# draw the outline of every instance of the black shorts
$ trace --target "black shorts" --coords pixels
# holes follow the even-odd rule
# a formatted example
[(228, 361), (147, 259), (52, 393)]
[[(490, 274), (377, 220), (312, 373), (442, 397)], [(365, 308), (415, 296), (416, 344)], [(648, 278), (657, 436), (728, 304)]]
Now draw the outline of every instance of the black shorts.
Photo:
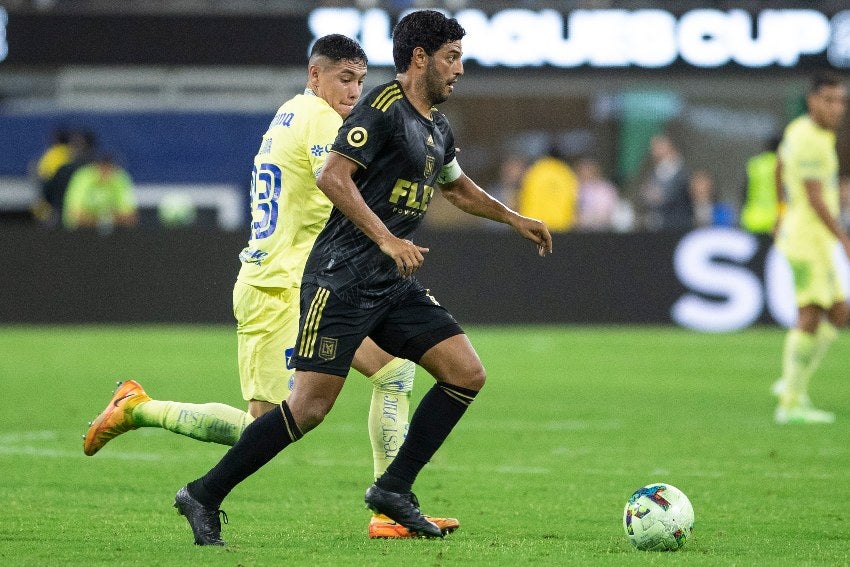
[(396, 299), (365, 310), (341, 301), (332, 291), (314, 284), (303, 283), (301, 290), (299, 331), (291, 364), (295, 369), (344, 376), (348, 374), (355, 352), (367, 335), (383, 349), (394, 356), (418, 362), (426, 351), (448, 338), (464, 332), (452, 316), (422, 286), (416, 286)]

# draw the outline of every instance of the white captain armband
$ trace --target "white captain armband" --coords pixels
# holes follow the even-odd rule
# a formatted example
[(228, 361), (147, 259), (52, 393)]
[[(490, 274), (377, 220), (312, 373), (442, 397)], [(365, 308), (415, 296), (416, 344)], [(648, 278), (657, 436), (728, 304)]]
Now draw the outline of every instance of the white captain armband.
[(456, 158), (454, 158), (451, 162), (443, 166), (437, 178), (437, 183), (442, 184), (450, 183), (458, 179), (463, 173), (463, 172)]

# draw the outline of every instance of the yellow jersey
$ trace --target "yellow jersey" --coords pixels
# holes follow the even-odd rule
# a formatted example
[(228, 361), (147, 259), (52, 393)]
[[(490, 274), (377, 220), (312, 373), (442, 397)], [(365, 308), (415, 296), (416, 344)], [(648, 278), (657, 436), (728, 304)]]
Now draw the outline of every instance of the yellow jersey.
[(249, 285), (274, 288), (299, 287), (306, 259), (318, 234), (324, 226), (332, 208), (331, 201), (316, 187), (316, 180), (343, 119), (324, 99), (314, 95), (309, 89), (284, 103), (278, 110), (263, 138), (254, 162), (251, 187), (251, 235), (247, 247), (238, 255), (242, 264), (237, 279)]
[(541, 158), (531, 166), (524, 176), (519, 192), (519, 210), (520, 214), (541, 220), (546, 223), (551, 231), (565, 231), (571, 229), (575, 223), (579, 184), (576, 176), (568, 165), (557, 158), (546, 156)]
[(775, 225), (777, 216), (777, 200), (775, 171), (777, 160), (776, 152), (771, 151), (765, 151), (747, 160), (746, 167), (747, 181), (746, 200), (741, 212), (741, 226), (750, 232), (757, 233), (771, 233)]
[(71, 161), (73, 156), (70, 145), (66, 144), (56, 144), (49, 147), (39, 159), (36, 166), (36, 173), (38, 178), (43, 181), (50, 180), (60, 167)]
[(835, 237), (823, 223), (809, 202), (805, 186), (807, 180), (819, 181), (822, 186), (823, 199), (830, 214), (837, 217), (840, 209), (839, 192), (839, 165), (834, 132), (820, 127), (806, 114), (792, 121), (786, 128), (778, 153), (782, 165), (781, 178), (788, 206), (780, 227), (778, 242), (783, 251), (790, 252), (807, 247), (814, 243), (834, 243)]

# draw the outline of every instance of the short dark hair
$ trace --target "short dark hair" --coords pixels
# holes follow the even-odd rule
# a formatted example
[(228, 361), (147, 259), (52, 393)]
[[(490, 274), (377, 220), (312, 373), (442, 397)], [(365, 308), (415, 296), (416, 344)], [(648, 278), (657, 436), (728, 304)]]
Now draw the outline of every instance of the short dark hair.
[(445, 44), (462, 39), (466, 32), (456, 19), (447, 17), (438, 11), (430, 10), (421, 10), (409, 14), (400, 20), (393, 30), (393, 55), (396, 71), (400, 73), (406, 72), (412, 60), (413, 50), (417, 47), (423, 48), (428, 55), (432, 55)]
[(117, 158), (114, 153), (104, 151), (96, 154), (93, 161), (98, 164), (118, 166), (118, 162)]
[(69, 130), (65, 128), (61, 127), (57, 128), (53, 131), (52, 138), (55, 143), (62, 144), (68, 144), (71, 139), (71, 134)]
[(310, 60), (317, 56), (323, 56), (335, 62), (344, 61), (361, 61), (364, 65), (368, 63), (367, 55), (360, 45), (352, 38), (339, 34), (329, 34), (321, 37), (314, 42), (310, 52)]
[(821, 72), (816, 74), (811, 78), (809, 87), (808, 94), (814, 94), (824, 87), (836, 87), (842, 85), (843, 83), (842, 79), (836, 74), (829, 72)]
[(86, 129), (82, 130), (71, 132), (71, 140), (77, 145), (88, 150), (95, 148), (97, 145), (97, 136), (91, 130)]

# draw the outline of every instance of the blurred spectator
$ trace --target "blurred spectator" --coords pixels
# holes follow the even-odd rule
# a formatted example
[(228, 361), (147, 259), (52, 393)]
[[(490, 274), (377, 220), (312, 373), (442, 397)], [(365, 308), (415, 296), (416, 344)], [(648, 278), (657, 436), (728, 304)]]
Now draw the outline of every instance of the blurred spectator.
[(690, 178), (690, 193), (694, 214), (694, 219), (693, 223), (695, 227), (718, 226), (732, 226), (734, 222), (734, 209), (726, 203), (719, 202), (716, 197), (713, 174), (705, 170), (696, 170)]
[(39, 222), (48, 222), (53, 212), (52, 208), (46, 200), (46, 188), (60, 167), (69, 162), (73, 156), (70, 140), (70, 132), (63, 128), (58, 128), (52, 132), (50, 145), (38, 159), (35, 165), (35, 175), (39, 191), (39, 199), (33, 204), (32, 213)]
[(72, 176), (79, 168), (91, 162), (94, 158), (96, 143), (96, 139), (93, 133), (88, 131), (77, 131), (71, 133), (69, 142), (72, 156), (70, 161), (58, 168), (52, 178), (45, 184), (43, 197), (51, 209), (47, 223), (52, 225), (57, 223), (64, 218), (63, 209), (65, 198), (65, 194)]
[(616, 186), (603, 176), (598, 162), (591, 158), (581, 158), (576, 167), (576, 173), (579, 181), (578, 196), (578, 227), (583, 230), (594, 231), (606, 231), (611, 230), (613, 226), (614, 216), (618, 206), (618, 192)]
[(100, 228), (108, 231), (114, 226), (134, 227), (137, 222), (137, 214), (132, 182), (128, 173), (116, 163), (112, 156), (105, 154), (100, 156), (92, 163), (81, 166), (72, 176), (68, 184), (63, 210), (63, 221), (67, 229), (87, 228)]
[[(486, 189), (489, 194), (500, 201), (513, 210), (518, 210), (519, 189), (523, 178), (528, 168), (527, 160), (519, 154), (509, 154), (501, 163), (499, 170), (499, 179)], [(500, 231), (510, 229), (507, 225), (500, 223), (479, 223), (481, 227), (490, 230)]]
[(518, 208), (520, 214), (544, 221), (552, 232), (571, 230), (575, 222), (578, 196), (578, 181), (574, 172), (561, 158), (556, 147), (552, 146), (547, 154), (535, 161), (525, 174), (520, 186)]
[(488, 188), (488, 192), (494, 197), (512, 209), (518, 208), (518, 197), (521, 184), (528, 167), (525, 159), (517, 155), (509, 155), (501, 164), (499, 172), (499, 179), (492, 187)]
[(650, 143), (650, 158), (652, 162), (652, 169), (649, 177), (640, 189), (640, 198), (644, 211), (644, 228), (653, 231), (672, 230), (687, 230), (693, 227), (694, 214), (689, 189), (689, 175), (680, 152), (671, 139), (665, 135), (658, 135), (653, 137)]
[(621, 233), (632, 232), (636, 227), (636, 215), (634, 206), (630, 200), (626, 198), (620, 198), (612, 215), (612, 229), (616, 232)]
[(771, 233), (776, 223), (777, 217), (777, 151), (781, 138), (775, 137), (768, 142), (767, 147), (760, 153), (748, 159), (746, 166), (746, 183), (743, 207), (741, 213), (741, 227), (752, 233)]

